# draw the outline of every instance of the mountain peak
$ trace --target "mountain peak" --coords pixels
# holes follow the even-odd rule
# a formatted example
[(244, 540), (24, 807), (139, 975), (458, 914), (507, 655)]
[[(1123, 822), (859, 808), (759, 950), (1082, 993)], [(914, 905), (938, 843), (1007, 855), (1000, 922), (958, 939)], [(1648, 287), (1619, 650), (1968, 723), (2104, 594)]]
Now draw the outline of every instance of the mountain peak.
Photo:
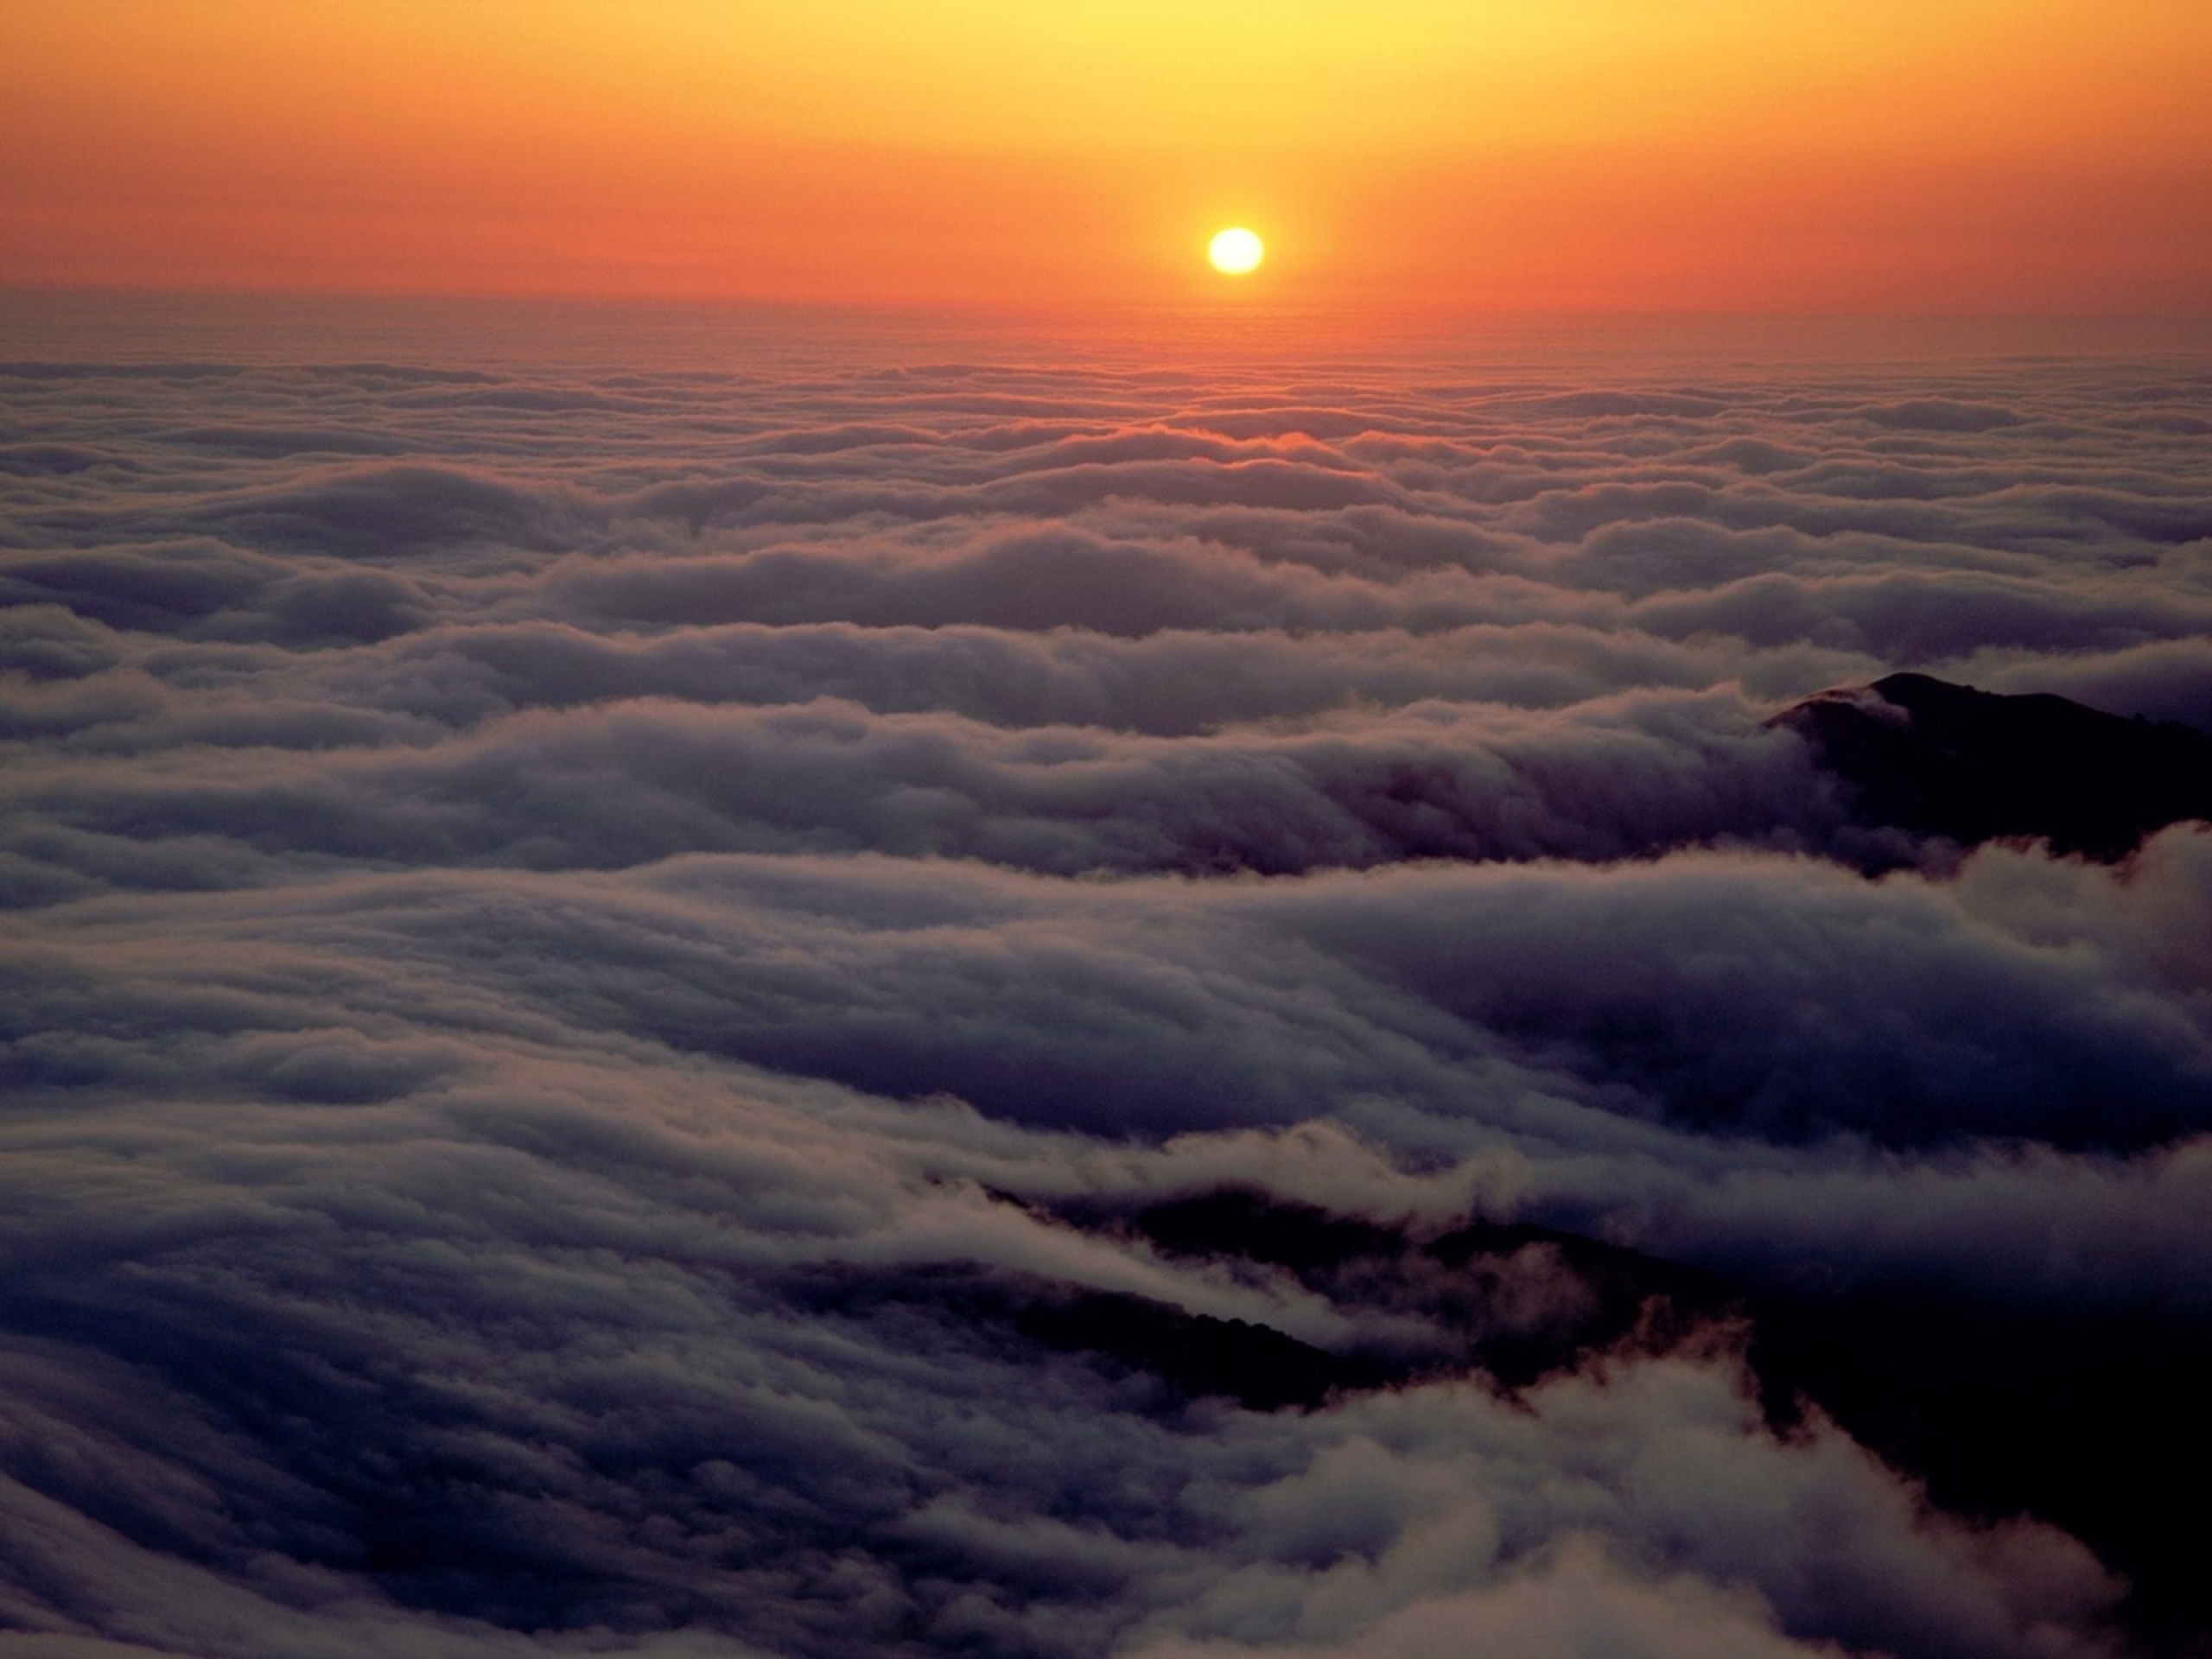
[(1862, 686), (1821, 691), (1775, 717), (1811, 742), (1823, 764), (1853, 787), (1854, 813), (1863, 823), (1944, 836), (1967, 845), (2002, 837), (2041, 837), (2058, 851), (2113, 861), (2132, 852), (2145, 836), (2174, 822), (2212, 817), (2212, 737), (2180, 725), (2112, 715), (2053, 694), (2000, 695), (1919, 673), (1898, 672)]

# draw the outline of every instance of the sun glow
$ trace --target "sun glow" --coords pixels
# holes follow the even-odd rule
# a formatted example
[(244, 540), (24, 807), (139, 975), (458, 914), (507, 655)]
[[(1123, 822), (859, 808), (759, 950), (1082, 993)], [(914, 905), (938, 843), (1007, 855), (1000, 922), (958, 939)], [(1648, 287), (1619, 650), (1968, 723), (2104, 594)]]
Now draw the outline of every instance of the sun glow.
[(1212, 238), (1208, 249), (1209, 260), (1215, 269), (1225, 274), (1237, 276), (1248, 274), (1258, 267), (1264, 257), (1264, 247), (1261, 238), (1250, 230), (1240, 227), (1223, 229)]
[[(1336, 315), (1510, 310), (2202, 315), (2212, 272), (2212, 6), (2201, 0), (1859, 0), (1847, 10), (1776, 0), (842, 0), (813, 6), (781, 0), (360, 0), (313, 5), (234, 0), (0, 0), (0, 288), (127, 287), (688, 297), (1097, 314), (1272, 290)], [(1296, 238), (1255, 267), (1193, 262), (1217, 230), (1256, 219)]]

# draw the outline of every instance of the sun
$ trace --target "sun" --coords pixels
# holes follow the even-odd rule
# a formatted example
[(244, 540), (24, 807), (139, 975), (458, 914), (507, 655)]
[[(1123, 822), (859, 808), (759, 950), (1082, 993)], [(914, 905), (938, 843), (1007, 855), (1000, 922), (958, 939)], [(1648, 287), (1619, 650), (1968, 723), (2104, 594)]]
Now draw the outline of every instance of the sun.
[(1264, 257), (1264, 246), (1260, 238), (1253, 232), (1242, 226), (1222, 229), (1211, 239), (1208, 248), (1208, 258), (1217, 270), (1227, 275), (1238, 276), (1248, 274), (1259, 266)]

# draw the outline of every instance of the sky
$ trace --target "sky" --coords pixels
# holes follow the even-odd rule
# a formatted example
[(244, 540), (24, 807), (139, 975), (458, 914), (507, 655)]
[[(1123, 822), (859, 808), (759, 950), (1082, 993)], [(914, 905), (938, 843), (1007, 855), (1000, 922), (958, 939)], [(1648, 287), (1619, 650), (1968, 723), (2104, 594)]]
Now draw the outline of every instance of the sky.
[[(1038, 313), (1272, 303), (1339, 315), (1589, 311), (2201, 315), (2212, 269), (2212, 16), (2193, 0), (1872, 0), (1844, 9), (1753, 0), (1386, 0), (1351, 8), (1321, 0), (11, 0), (0, 88), (0, 281), (15, 285), (643, 296), (963, 306)], [(1205, 238), (1229, 223), (1257, 228), (1271, 251), (1260, 273), (1232, 284), (1204, 266)]]

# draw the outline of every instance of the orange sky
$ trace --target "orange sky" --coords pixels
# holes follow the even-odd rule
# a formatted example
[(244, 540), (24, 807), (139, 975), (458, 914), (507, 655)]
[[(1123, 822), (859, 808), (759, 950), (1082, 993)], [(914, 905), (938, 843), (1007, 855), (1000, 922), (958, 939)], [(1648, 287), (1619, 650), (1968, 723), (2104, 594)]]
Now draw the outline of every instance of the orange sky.
[[(1405, 310), (1649, 309), (2184, 313), (2212, 310), (2212, 3), (2180, 0), (7, 0), (0, 81), (0, 282), (35, 284), (721, 296), (1060, 308), (1263, 301)], [(1235, 221), (1268, 238), (1268, 265), (1234, 288), (1203, 265), (1205, 237)]]

